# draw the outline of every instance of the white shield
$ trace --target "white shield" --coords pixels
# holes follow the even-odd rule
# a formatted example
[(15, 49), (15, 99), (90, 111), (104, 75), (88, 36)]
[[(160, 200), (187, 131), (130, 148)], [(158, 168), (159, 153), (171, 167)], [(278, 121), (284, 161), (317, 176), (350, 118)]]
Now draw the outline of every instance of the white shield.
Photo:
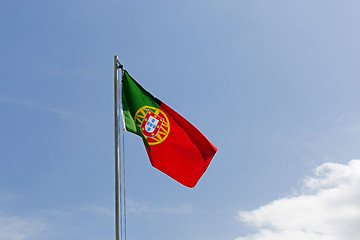
[(155, 129), (159, 122), (160, 121), (152, 116), (150, 116), (145, 126), (145, 130), (149, 133), (155, 132), (154, 131)]

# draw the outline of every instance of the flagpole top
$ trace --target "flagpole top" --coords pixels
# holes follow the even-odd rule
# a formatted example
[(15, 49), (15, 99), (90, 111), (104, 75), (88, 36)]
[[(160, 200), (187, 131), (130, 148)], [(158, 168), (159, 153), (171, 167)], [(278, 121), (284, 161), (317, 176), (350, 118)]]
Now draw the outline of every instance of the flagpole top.
[(116, 65), (117, 69), (121, 68), (119, 69), (124, 70), (123, 67), (123, 66), (118, 59), (118, 56), (116, 55), (115, 54), (114, 58)]
[(123, 66), (118, 60), (117, 64), (117, 68), (121, 68), (119, 69), (123, 70)]

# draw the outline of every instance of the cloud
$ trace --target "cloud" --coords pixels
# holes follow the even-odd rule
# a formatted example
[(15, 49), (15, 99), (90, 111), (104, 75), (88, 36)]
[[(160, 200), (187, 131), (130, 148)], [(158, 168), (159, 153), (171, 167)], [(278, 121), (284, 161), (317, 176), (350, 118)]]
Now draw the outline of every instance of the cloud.
[(11, 98), (2, 94), (0, 94), (0, 102), (16, 105), (20, 105), (35, 109), (39, 110), (53, 113), (58, 115), (63, 118), (67, 119), (73, 117), (73, 114), (69, 112), (63, 111), (58, 109), (41, 106), (37, 104), (36, 105), (33, 101), (26, 99), (17, 99)]
[(96, 215), (109, 217), (113, 217), (114, 216), (114, 212), (110, 209), (101, 205), (95, 204), (89, 204), (80, 208), (82, 211)]
[[(95, 203), (91, 203), (72, 206), (64, 206), (48, 209), (35, 209), (15, 214), (12, 209), (17, 209), (16, 206), (20, 204), (24, 199), (22, 195), (14, 193), (0, 187), (0, 240), (34, 240), (57, 239), (79, 239), (80, 234), (87, 239), (96, 239), (91, 235), (97, 234), (100, 228), (107, 228), (113, 220), (113, 213), (110, 207)], [(86, 232), (87, 236), (84, 235), (83, 229)], [(90, 229), (89, 226), (97, 226)]]
[(243, 237), (236, 238), (236, 240), (290, 240), (357, 240), (360, 235), (360, 194), (360, 160), (352, 160), (347, 165), (335, 163), (325, 163), (317, 167), (313, 176), (305, 178), (299, 194), (292, 196), (279, 199), (251, 211), (238, 211), (238, 217), (241, 221), (257, 228), (259, 232)]
[(12, 202), (16, 202), (19, 197), (20, 196), (16, 194), (1, 188), (0, 189), (0, 240), (35, 240), (44, 239), (40, 237), (45, 236), (48, 225), (42, 221), (37, 218), (33, 217), (18, 216), (14, 215), (10, 215), (6, 213), (6, 206), (12, 203)]
[(45, 224), (37, 220), (29, 218), (0, 215), (0, 240), (32, 240), (39, 239), (39, 237), (45, 233), (46, 228)]
[(17, 99), (9, 97), (0, 93), (0, 103), (4, 103), (23, 106), (37, 110), (46, 112), (51, 113), (56, 115), (60, 118), (69, 121), (79, 122), (88, 126), (88, 127), (95, 128), (95, 126), (87, 121), (83, 119), (71, 112), (62, 110), (62, 109), (51, 107), (47, 107), (39, 104), (35, 104), (32, 100), (26, 99)]
[(143, 214), (158, 213), (162, 214), (181, 215), (185, 215), (195, 211), (194, 207), (192, 205), (188, 204), (180, 204), (175, 206), (167, 207), (157, 207), (146, 205), (148, 204), (140, 203), (136, 202), (132, 200), (127, 200), (127, 212), (131, 214)]

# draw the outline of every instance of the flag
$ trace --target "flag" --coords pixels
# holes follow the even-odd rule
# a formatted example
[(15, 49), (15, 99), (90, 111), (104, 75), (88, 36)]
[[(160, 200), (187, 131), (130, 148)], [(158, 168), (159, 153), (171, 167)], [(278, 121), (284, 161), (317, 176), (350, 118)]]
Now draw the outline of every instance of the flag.
[(160, 100), (147, 91), (138, 83), (124, 69), (122, 79), (122, 108), (123, 118), (126, 130), (142, 137), (144, 144), (152, 166), (166, 174), (182, 184), (189, 187), (194, 187), (207, 168), (217, 149), (200, 131), (184, 118)]

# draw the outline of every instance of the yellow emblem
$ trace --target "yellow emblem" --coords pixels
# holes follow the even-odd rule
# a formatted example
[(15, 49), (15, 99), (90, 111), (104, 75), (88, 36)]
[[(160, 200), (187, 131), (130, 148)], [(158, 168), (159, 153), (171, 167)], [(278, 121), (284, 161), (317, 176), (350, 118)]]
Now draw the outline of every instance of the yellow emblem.
[(164, 141), (167, 137), (170, 131), (170, 124), (168, 119), (165, 113), (159, 109), (154, 107), (148, 106), (142, 106), (135, 114), (134, 120), (136, 124), (140, 129), (147, 141), (149, 145), (155, 145), (160, 143)]

